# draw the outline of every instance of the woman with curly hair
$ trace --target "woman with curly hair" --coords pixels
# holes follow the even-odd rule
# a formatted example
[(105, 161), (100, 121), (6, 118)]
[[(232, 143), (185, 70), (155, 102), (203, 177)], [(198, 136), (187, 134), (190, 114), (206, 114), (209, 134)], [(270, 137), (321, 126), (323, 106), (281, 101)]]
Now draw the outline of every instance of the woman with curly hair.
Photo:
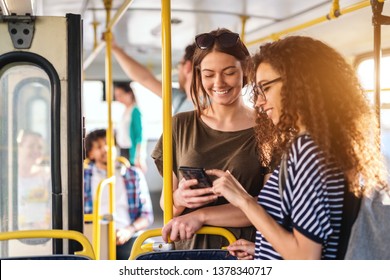
[(219, 170), (210, 170), (208, 173), (219, 177), (213, 184), (214, 193), (223, 196), (231, 203), (242, 210), (248, 219), (257, 229), (256, 244), (243, 240), (239, 240), (228, 248), (232, 254), (241, 259), (337, 259), (340, 237), (340, 231), (343, 212), (344, 192), (349, 191), (357, 195), (367, 192), (377, 187), (385, 188), (385, 170), (381, 161), (378, 126), (373, 110), (366, 98), (353, 69), (338, 52), (320, 41), (308, 37), (292, 36), (281, 40), (263, 45), (253, 58), (254, 66), (254, 99), (257, 110), (257, 138), (261, 160), (271, 160), (271, 153), (273, 158), (280, 158), (284, 152), (287, 156), (287, 171), (285, 177), (285, 188), (280, 192), (279, 172), (280, 166), (276, 167), (273, 173), (259, 194), (257, 202), (248, 194), (230, 173)]

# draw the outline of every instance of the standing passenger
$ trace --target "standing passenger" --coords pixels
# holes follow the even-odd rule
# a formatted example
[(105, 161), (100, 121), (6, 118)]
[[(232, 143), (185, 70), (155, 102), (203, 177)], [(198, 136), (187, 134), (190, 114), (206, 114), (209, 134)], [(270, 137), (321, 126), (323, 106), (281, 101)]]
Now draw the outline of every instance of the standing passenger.
[[(192, 74), (192, 60), (195, 49), (195, 44), (191, 44), (186, 47), (184, 56), (178, 65), (178, 75), (179, 89), (175, 88), (172, 88), (172, 98), (173, 114), (181, 112), (193, 110), (194, 108), (191, 98), (190, 90)], [(139, 83), (161, 98), (162, 96), (162, 82), (157, 79), (152, 72), (125, 53), (126, 52), (113, 41), (112, 44), (112, 50), (115, 57), (122, 68), (131, 80)]]
[(118, 82), (114, 84), (114, 93), (115, 99), (125, 105), (125, 109), (119, 126), (117, 130), (117, 141), (120, 148), (120, 154), (128, 159), (132, 165), (145, 170), (145, 164), (141, 156), (142, 135), (143, 133), (141, 112), (138, 107), (135, 95), (129, 83), (127, 82)]
[[(219, 249), (223, 246), (227, 245), (223, 237), (217, 236), (198, 235), (194, 237), (194, 233), (205, 223), (211, 225), (217, 221), (224, 221), (221, 226), (228, 227), (238, 239), (245, 237), (253, 241), (255, 237), (255, 229), (249, 225), (230, 228), (231, 219), (242, 213), (228, 203), (224, 198), (214, 195), (211, 188), (197, 189), (190, 188), (197, 184), (197, 180), (185, 180), (179, 172), (178, 167), (183, 166), (202, 167), (208, 169), (216, 167), (220, 169), (227, 170), (234, 174), (252, 196), (256, 196), (263, 184), (263, 175), (259, 172), (261, 168), (257, 154), (254, 128), (255, 124), (254, 110), (244, 104), (242, 96), (242, 89), (247, 83), (246, 71), (250, 61), (249, 53), (237, 34), (225, 29), (218, 29), (211, 32), (198, 35), (195, 40), (197, 47), (194, 55), (193, 68), (192, 94), (194, 98), (197, 110), (178, 114), (173, 117), (172, 125), (173, 129), (173, 191), (174, 213), (175, 218), (164, 227), (163, 237), (166, 241), (168, 233), (173, 241), (182, 240), (176, 243), (176, 248), (180, 249), (199, 248), (214, 248)], [(162, 138), (158, 143), (152, 155), (161, 174), (163, 163)], [(163, 207), (163, 198), (159, 204)]]
[[(260, 52), (254, 56), (255, 72), (255, 104), (258, 110), (257, 119), (257, 137), (260, 155), (267, 151), (264, 147), (273, 147), (276, 154), (286, 153), (288, 159), (285, 187), (280, 195), (279, 166), (273, 173), (259, 194), (257, 203), (244, 189), (245, 185), (237, 181), (231, 173), (219, 170), (211, 170), (207, 173), (220, 177), (213, 184), (214, 193), (225, 198), (245, 213), (247, 220), (257, 228), (256, 244), (241, 239), (227, 248), (235, 255), (243, 259), (333, 259), (337, 257), (343, 208), (343, 196), (345, 191), (350, 191), (356, 194), (367, 191), (377, 186), (384, 186), (385, 178), (379, 148), (379, 132), (377, 123), (372, 110), (353, 70), (338, 52), (321, 42), (308, 37), (292, 36), (260, 47)], [(361, 189), (360, 182), (364, 182), (364, 189)]]

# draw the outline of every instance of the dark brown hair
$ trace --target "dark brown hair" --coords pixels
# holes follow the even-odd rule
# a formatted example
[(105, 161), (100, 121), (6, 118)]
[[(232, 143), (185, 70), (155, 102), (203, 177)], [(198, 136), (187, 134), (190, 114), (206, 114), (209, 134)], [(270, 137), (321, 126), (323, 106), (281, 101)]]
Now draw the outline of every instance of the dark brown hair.
[(188, 61), (188, 60), (192, 62), (194, 55), (196, 47), (196, 45), (197, 44), (193, 43), (189, 45), (185, 48), (185, 52), (183, 58), (184, 61)]
[[(215, 51), (223, 53), (228, 54), (235, 57), (240, 63), (244, 74), (243, 81), (243, 86), (247, 85), (248, 79), (247, 74), (249, 69), (250, 61), (250, 56), (246, 46), (242, 42), (240, 38), (237, 43), (232, 47), (227, 48), (222, 46), (221, 45), (218, 40), (215, 40), (213, 46), (204, 50), (196, 47), (193, 60), (193, 74), (191, 86), (191, 96), (193, 101), (196, 106), (198, 114), (200, 115), (202, 110), (206, 108), (210, 105), (210, 101), (206, 91), (203, 87), (201, 75), (200, 70), (200, 65), (203, 59), (210, 53)], [(208, 33), (216, 37), (224, 33), (234, 33), (230, 30), (223, 28), (219, 28), (221, 29), (214, 30)]]
[(130, 84), (130, 82), (123, 82), (117, 81), (119, 82), (114, 82), (114, 88), (118, 88), (122, 89), (125, 93), (131, 95), (132, 98), (134, 103), (137, 103), (137, 101), (133, 90)]
[[(106, 139), (106, 129), (97, 129), (92, 131), (86, 136), (85, 141), (85, 154), (87, 158), (89, 158), (89, 154), (91, 151), (93, 146), (94, 145), (92, 144), (100, 139)], [(116, 145), (116, 139), (115, 134), (113, 138), (114, 142), (113, 144)]]

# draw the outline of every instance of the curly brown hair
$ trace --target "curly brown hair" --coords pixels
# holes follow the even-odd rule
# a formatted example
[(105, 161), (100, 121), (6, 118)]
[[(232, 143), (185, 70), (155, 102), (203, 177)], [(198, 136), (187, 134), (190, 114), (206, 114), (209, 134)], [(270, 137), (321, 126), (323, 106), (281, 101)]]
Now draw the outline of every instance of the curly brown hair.
[[(209, 53), (214, 52), (220, 52), (228, 54), (234, 56), (240, 63), (244, 74), (243, 81), (243, 86), (247, 85), (248, 79), (247, 74), (249, 70), (251, 57), (248, 50), (244, 44), (242, 43), (241, 39), (238, 39), (237, 44), (231, 47), (225, 47), (220, 44), (219, 40), (215, 40), (213, 44), (210, 48), (205, 49), (201, 49), (196, 47), (193, 59), (193, 75), (191, 85), (191, 96), (193, 101), (196, 106), (199, 116), (204, 108), (205, 109), (210, 106), (210, 100), (208, 95), (202, 84), (202, 80), (200, 70), (200, 65), (202, 61)], [(217, 37), (224, 33), (234, 33), (226, 28), (219, 28), (208, 33), (216, 38)]]
[(282, 153), (288, 149), (292, 139), (296, 136), (298, 129), (298, 117), (314, 141), (323, 151), (327, 162), (334, 161), (344, 173), (351, 191), (356, 194), (360, 194), (362, 190), (360, 183), (364, 183), (364, 191), (377, 187), (383, 188), (386, 184), (386, 173), (380, 151), (380, 138), (379, 127), (373, 109), (370, 105), (353, 69), (337, 51), (320, 41), (305, 36), (290, 36), (275, 42), (264, 44), (253, 58), (252, 80), (255, 81), (255, 74), (258, 67), (261, 63), (268, 63), (282, 78), (281, 100), (282, 110), (279, 122), (275, 127), (265, 114), (257, 113), (256, 122), (256, 137), (259, 144), (260, 161), (266, 160), (270, 162), (272, 153), (279, 159)]

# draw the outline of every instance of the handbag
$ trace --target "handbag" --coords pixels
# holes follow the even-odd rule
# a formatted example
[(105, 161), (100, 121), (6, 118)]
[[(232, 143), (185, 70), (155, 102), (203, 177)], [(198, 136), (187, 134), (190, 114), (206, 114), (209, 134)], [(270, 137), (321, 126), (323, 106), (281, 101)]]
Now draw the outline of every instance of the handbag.
[(376, 190), (369, 196), (364, 196), (361, 204), (357, 218), (352, 228), (345, 259), (352, 260), (360, 259), (369, 260), (390, 260), (390, 195), (388, 191), (383, 190), (381, 191)]

